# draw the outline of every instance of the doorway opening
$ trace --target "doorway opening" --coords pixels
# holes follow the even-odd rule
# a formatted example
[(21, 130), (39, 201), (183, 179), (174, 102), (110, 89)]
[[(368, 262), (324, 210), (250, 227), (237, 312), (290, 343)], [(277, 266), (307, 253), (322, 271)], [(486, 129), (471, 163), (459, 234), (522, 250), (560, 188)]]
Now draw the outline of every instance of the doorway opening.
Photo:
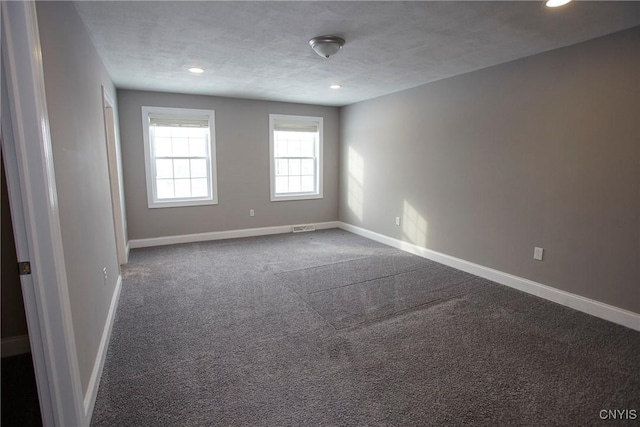
[(1, 266), (0, 270), (1, 280), (1, 357), (0, 363), (1, 375), (1, 400), (2, 414), (0, 423), (4, 425), (37, 426), (42, 425), (34, 367), (30, 349), (27, 322), (21, 284), (17, 266), (18, 262), (5, 172), (2, 153), (0, 154), (1, 193), (0, 197), (1, 207), (0, 217), (1, 227)]

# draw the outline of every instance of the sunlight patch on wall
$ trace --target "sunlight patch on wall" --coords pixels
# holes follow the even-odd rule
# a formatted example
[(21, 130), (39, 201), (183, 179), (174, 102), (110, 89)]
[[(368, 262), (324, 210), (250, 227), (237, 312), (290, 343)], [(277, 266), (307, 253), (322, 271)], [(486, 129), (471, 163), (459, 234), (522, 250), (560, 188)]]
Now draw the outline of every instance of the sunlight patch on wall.
[(348, 148), (348, 165), (347, 198), (348, 207), (358, 219), (359, 221), (363, 221), (363, 203), (364, 195), (363, 191), (364, 179), (364, 162), (362, 157), (351, 147)]
[(428, 225), (426, 220), (410, 203), (405, 200), (403, 206), (403, 216), (402, 229), (404, 237), (414, 244), (422, 247), (426, 247), (427, 237), (427, 231)]

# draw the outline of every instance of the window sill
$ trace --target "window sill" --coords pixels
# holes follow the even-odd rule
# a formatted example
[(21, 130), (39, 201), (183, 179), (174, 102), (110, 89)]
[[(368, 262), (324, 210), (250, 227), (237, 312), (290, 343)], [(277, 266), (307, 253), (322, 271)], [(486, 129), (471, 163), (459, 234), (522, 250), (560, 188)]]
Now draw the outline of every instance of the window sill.
[(207, 199), (185, 200), (175, 200), (163, 202), (156, 202), (148, 201), (148, 208), (152, 209), (161, 208), (184, 207), (196, 206), (217, 205), (218, 203), (217, 198), (215, 199)]
[(284, 195), (280, 196), (274, 195), (271, 196), (271, 202), (284, 201), (305, 200), (322, 199), (324, 195), (320, 194), (294, 194), (290, 195)]

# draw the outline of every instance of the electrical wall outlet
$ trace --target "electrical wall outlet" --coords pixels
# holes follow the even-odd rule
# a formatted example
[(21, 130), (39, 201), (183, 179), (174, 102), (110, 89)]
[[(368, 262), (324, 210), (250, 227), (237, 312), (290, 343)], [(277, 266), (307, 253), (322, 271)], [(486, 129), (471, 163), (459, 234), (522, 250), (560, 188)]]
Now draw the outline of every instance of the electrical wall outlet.
[(544, 249), (539, 247), (535, 247), (534, 250), (534, 254), (533, 258), (536, 260), (542, 261), (543, 259), (543, 255)]
[(255, 212), (254, 209), (250, 209), (250, 214), (249, 212), (250, 217), (254, 217), (255, 216)]
[(107, 280), (108, 276), (106, 267), (103, 267), (103, 272), (104, 284), (107, 285)]
[(396, 226), (400, 226), (400, 221), (401, 221), (399, 216), (396, 216), (395, 220), (395, 224)]

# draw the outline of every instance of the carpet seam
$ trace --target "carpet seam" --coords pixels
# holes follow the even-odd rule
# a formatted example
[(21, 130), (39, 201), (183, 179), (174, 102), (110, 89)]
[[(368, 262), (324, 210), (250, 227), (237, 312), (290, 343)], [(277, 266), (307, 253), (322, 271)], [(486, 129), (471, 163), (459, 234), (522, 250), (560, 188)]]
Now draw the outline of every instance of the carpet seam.
[[(283, 274), (294, 272), (298, 272), (308, 270), (316, 269), (330, 266), (345, 263), (361, 260), (378, 257), (381, 255), (368, 255), (366, 256), (338, 261), (325, 264), (308, 267), (297, 269), (287, 270), (283, 270), (274, 274), (278, 275)], [(430, 261), (425, 260), (415, 255), (409, 254), (406, 258), (417, 258), (417, 260), (427, 263)], [(401, 253), (404, 257), (406, 255)]]
[(328, 325), (335, 331), (337, 331), (334, 325), (333, 325), (323, 316), (312, 306), (300, 295), (296, 291), (292, 289), (284, 283), (282, 279), (277, 276), (277, 275), (272, 273), (275, 278), (276, 278), (278, 282), (284, 289), (289, 291), (293, 293), (298, 299), (304, 303), (304, 305), (311, 309), (317, 316), (319, 316), (322, 321)]
[[(457, 298), (468, 295), (472, 295), (483, 291), (480, 286), (480, 289), (447, 297), (440, 298), (430, 301), (411, 307), (404, 309), (367, 321), (350, 326), (346, 326), (342, 328), (335, 327), (337, 331), (342, 331), (352, 329), (360, 329), (363, 327), (375, 324), (392, 318), (397, 316), (401, 316), (413, 311), (416, 311), (425, 307)], [(474, 280), (475, 279), (469, 279), (467, 281), (441, 289), (446, 289), (463, 285)]]
[(387, 275), (352, 283), (315, 291), (305, 293), (308, 295), (312, 295), (320, 293), (337, 289), (345, 288), (351, 286), (365, 283), (396, 276), (413, 272), (429, 268), (434, 268), (430, 265), (429, 267), (417, 268), (393, 274)]

